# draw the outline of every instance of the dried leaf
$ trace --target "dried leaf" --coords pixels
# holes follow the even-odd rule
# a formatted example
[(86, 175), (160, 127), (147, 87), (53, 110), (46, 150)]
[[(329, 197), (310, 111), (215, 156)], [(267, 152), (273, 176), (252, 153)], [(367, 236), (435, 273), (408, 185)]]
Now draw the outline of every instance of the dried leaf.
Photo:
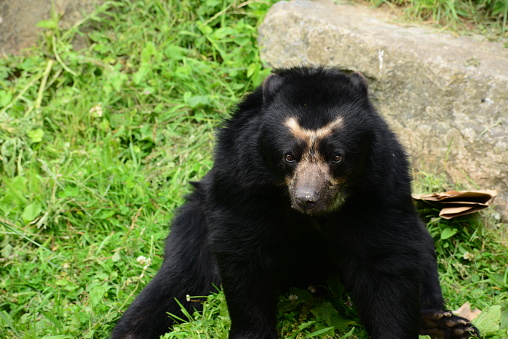
[(498, 193), (494, 190), (474, 190), (472, 191), (451, 191), (439, 193), (423, 194), (417, 194), (413, 195), (413, 199), (430, 202), (442, 208), (439, 214), (439, 216), (445, 219), (449, 219), (460, 216), (473, 213), (488, 207)]
[(471, 305), (467, 302), (460, 307), (456, 310), (452, 312), (456, 315), (471, 321), (479, 316), (482, 312), (481, 310), (475, 309), (471, 309)]

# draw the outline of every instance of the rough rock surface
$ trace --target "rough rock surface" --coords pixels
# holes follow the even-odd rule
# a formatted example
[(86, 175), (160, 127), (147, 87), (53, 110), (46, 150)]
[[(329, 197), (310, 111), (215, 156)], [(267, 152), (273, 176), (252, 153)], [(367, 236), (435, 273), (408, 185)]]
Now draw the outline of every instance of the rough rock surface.
[(0, 56), (7, 54), (17, 54), (23, 50), (35, 44), (41, 29), (36, 26), (39, 21), (51, 19), (52, 4), (54, 1), (54, 11), (61, 17), (60, 26), (64, 28), (69, 28), (86, 14), (91, 12), (100, 4), (105, 0), (5, 0), (0, 0)]
[(457, 37), (424, 27), (405, 27), (388, 22), (386, 13), (359, 5), (336, 4), (331, 0), (278, 2), (273, 6), (259, 29), (259, 41), (262, 59), (271, 67), (283, 67), (299, 65), (317, 65), (332, 66), (349, 71), (360, 71), (369, 78), (370, 90), (375, 105), (388, 121), (411, 155), (414, 166), (421, 170), (441, 172), (445, 170), (451, 179), (470, 188), (497, 189), (499, 193), (496, 203), (504, 218), (508, 220), (508, 50), (499, 44), (479, 40), (472, 37)]

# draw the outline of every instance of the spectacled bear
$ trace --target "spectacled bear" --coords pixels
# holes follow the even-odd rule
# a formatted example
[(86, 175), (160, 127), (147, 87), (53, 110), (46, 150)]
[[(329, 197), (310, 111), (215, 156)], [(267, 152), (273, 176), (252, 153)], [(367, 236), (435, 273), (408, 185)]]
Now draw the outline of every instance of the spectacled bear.
[(166, 244), (164, 261), (159, 272), (135, 300), (120, 320), (113, 332), (112, 338), (156, 338), (167, 331), (173, 322), (167, 313), (182, 315), (177, 300), (191, 311), (198, 305), (186, 300), (186, 295), (205, 296), (222, 284), (232, 323), (229, 335), (231, 339), (276, 338), (276, 307), (279, 290), (294, 284), (323, 278), (336, 273), (352, 297), (362, 322), (372, 338), (415, 339), (420, 332), (438, 338), (464, 339), (479, 332), (465, 319), (453, 315), (445, 309), (439, 282), (433, 240), (416, 213), (412, 200), (407, 156), (397, 139), (369, 101), (366, 79), (359, 72), (348, 75), (333, 69), (315, 68), (291, 68), (277, 71), (267, 77), (263, 84), (241, 102), (232, 116), (219, 131), (213, 168), (196, 186), (175, 217)]

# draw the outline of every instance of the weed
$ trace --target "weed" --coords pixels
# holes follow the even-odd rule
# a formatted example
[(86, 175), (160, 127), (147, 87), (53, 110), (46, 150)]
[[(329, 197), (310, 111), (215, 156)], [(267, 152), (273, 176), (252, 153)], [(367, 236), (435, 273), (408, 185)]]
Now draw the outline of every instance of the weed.
[(476, 33), (485, 35), (491, 39), (507, 39), (506, 35), (508, 12), (508, 0), (477, 0), (473, 1), (453, 0), (370, 0), (368, 1), (376, 6), (383, 4), (388, 4), (401, 8), (410, 20), (417, 20), (435, 24), (442, 27), (446, 27), (464, 34)]

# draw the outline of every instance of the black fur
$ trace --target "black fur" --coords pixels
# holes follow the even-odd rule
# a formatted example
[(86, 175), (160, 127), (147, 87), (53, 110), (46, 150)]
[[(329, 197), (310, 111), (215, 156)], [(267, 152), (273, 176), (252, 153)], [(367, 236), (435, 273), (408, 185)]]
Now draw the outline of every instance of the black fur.
[[(276, 301), (279, 290), (294, 284), (318, 282), (336, 272), (352, 295), (362, 321), (373, 338), (417, 338), (419, 332), (431, 334), (438, 338), (468, 338), (468, 331), (478, 332), (466, 320), (446, 313), (438, 279), (433, 240), (418, 217), (411, 199), (409, 170), (405, 153), (393, 134), (369, 102), (365, 78), (359, 74), (348, 76), (335, 70), (296, 68), (278, 71), (240, 104), (234, 114), (219, 131), (214, 167), (195, 188), (173, 222), (166, 244), (166, 255), (161, 269), (121, 318), (113, 333), (113, 338), (157, 338), (173, 324), (167, 313), (181, 315), (176, 299), (190, 310), (200, 305), (186, 301), (185, 295), (198, 296), (209, 294), (219, 283), (223, 285), (232, 322), (230, 338), (276, 338)], [(317, 143), (304, 143), (308, 139), (295, 137), (322, 128), (339, 117), (343, 117), (334, 129), (327, 129)], [(318, 167), (330, 177), (317, 175), (319, 184), (309, 184), (312, 176), (298, 174)], [(311, 190), (312, 201), (301, 202), (301, 189)], [(292, 116), (299, 123), (292, 133), (285, 124)]]

